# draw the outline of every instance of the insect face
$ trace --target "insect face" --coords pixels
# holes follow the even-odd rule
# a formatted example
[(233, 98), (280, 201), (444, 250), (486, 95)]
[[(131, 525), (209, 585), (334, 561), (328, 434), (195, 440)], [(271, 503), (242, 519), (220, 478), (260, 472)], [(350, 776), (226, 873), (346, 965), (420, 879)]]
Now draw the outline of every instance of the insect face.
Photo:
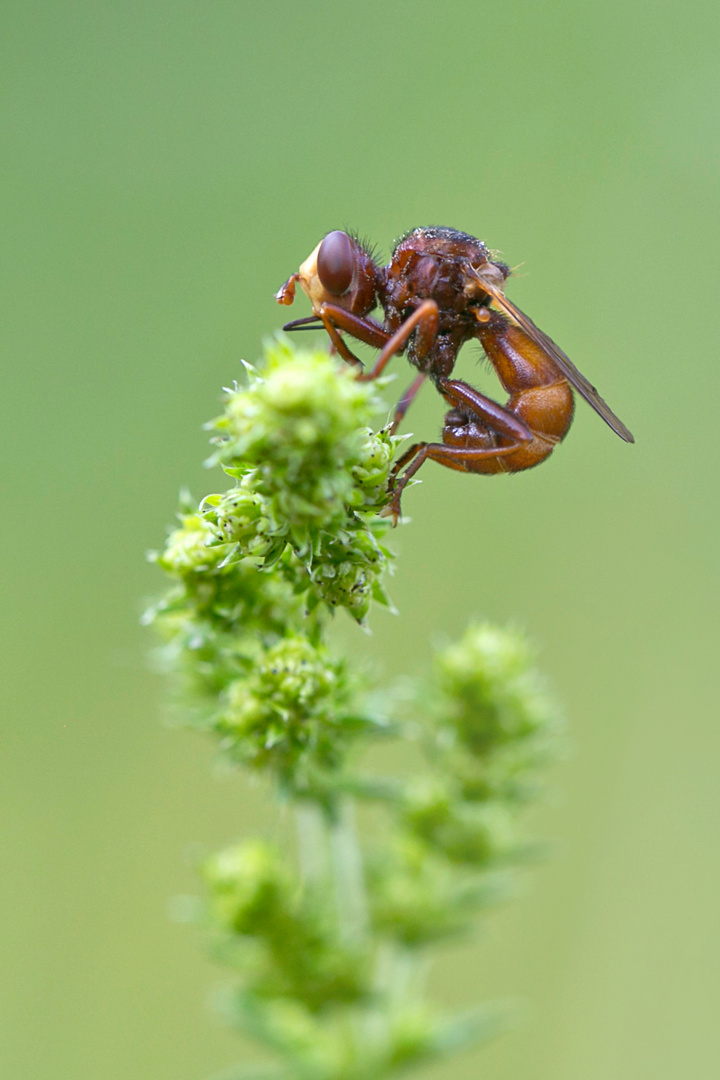
[(314, 312), (318, 312), (323, 304), (329, 303), (360, 316), (367, 315), (377, 304), (377, 268), (371, 257), (356, 239), (343, 231), (337, 230), (326, 235), (299, 268), (297, 280), (311, 302)]

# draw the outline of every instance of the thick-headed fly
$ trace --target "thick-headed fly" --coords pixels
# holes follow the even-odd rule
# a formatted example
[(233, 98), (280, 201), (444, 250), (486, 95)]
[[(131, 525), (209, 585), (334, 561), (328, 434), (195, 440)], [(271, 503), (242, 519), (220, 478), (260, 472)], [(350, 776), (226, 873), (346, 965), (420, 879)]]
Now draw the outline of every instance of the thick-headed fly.
[[(387, 266), (381, 267), (357, 237), (342, 231), (329, 232), (275, 296), (279, 304), (292, 304), (297, 282), (311, 301), (314, 315), (285, 324), (285, 331), (325, 328), (337, 353), (360, 370), (359, 379), (376, 379), (394, 355), (404, 352), (418, 373), (396, 408), (392, 430), (396, 429), (425, 379), (429, 377), (450, 406), (444, 420), (442, 443), (420, 442), (410, 447), (394, 465), (390, 514), (398, 520), (402, 491), (427, 458), (456, 470), (486, 474), (514, 472), (530, 468), (545, 460), (570, 429), (574, 410), (573, 388), (578, 391), (621, 438), (634, 443), (634, 437), (563, 351), (505, 296), (504, 287), (510, 272), (479, 239), (445, 226), (413, 229), (398, 241)], [(503, 406), (462, 381), (451, 377), (461, 346), (472, 338), (478, 339), (509, 398)], [(381, 350), (372, 370), (363, 373), (361, 363), (348, 347), (343, 334)], [(382, 324), (370, 316), (378, 304), (385, 314)]]

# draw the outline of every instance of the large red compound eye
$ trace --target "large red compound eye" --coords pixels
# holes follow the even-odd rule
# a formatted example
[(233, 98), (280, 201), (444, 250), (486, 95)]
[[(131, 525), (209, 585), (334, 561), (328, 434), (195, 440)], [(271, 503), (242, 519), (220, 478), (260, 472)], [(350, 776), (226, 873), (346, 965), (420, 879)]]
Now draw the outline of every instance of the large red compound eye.
[(337, 230), (329, 233), (321, 242), (317, 258), (317, 274), (324, 288), (334, 296), (340, 296), (348, 290), (352, 282), (354, 266), (354, 256), (352, 244), (349, 236), (345, 232)]

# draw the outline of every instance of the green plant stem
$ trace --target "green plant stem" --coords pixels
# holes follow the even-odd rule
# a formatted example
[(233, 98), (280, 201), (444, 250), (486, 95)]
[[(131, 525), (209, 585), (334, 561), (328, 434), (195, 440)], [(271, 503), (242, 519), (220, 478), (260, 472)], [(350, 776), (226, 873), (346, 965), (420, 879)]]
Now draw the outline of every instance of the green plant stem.
[(330, 879), (331, 871), (328, 847), (328, 831), (325, 813), (316, 802), (308, 800), (295, 801), (294, 809), (300, 868), (303, 883), (306, 888), (324, 888)]
[(338, 911), (338, 922), (341, 940), (348, 946), (358, 946), (367, 939), (369, 922), (367, 900), (364, 880), (362, 856), (358, 839), (354, 800), (346, 796), (340, 801), (337, 814), (330, 826), (330, 841), (336, 902)]

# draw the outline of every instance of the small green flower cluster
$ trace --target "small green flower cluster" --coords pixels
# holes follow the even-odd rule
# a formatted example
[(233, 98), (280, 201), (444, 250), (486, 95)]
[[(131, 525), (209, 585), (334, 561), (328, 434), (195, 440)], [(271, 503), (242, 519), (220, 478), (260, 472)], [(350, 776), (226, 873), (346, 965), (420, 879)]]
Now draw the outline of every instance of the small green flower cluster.
[(342, 662), (332, 658), (321, 638), (327, 613), (341, 607), (362, 623), (373, 600), (387, 605), (382, 579), (391, 557), (381, 540), (390, 523), (378, 515), (388, 501), (387, 486), (394, 448), (399, 440), (383, 430), (374, 435), (369, 424), (379, 405), (373, 384), (359, 382), (348, 367), (322, 352), (295, 351), (282, 338), (269, 344), (260, 371), (248, 367), (248, 385), (229, 392), (223, 415), (212, 424), (216, 446), (213, 458), (235, 482), (231, 490), (206, 497), (198, 508), (185, 496), (178, 528), (171, 534), (164, 550), (151, 556), (177, 583), (170, 593), (147, 614), (166, 640), (168, 665), (183, 674), (182, 693), (194, 701), (201, 725), (218, 733), (227, 756), (260, 769), (271, 769), (295, 794), (320, 792), (328, 771), (338, 768), (348, 742), (370, 723), (351, 708), (355, 687)]
[(339, 937), (335, 922), (321, 895), (298, 891), (296, 880), (279, 853), (265, 843), (251, 841), (213, 856), (205, 866), (205, 877), (211, 897), (211, 912), (214, 924), (235, 947), (227, 956), (244, 977), (244, 997), (249, 1003), (254, 998), (265, 1000), (281, 998), (297, 1002), (314, 1015), (329, 1007), (369, 997), (369, 973), (361, 951), (349, 948)]
[[(231, 490), (206, 497), (198, 507), (185, 497), (179, 525), (155, 560), (174, 584), (148, 616), (164, 638), (167, 664), (180, 674), (184, 701), (193, 703), (201, 725), (215, 736), (225, 757), (272, 779), (298, 811), (300, 854), (297, 868), (284, 850), (251, 839), (215, 856), (204, 865), (208, 916), (221, 958), (239, 977), (232, 1004), (232, 1018), (281, 1058), (284, 1080), (381, 1080), (466, 1044), (488, 1029), (486, 1013), (448, 1021), (425, 999), (417, 961), (432, 943), (450, 934), (468, 930), (477, 911), (498, 896), (500, 870), (525, 854), (517, 826), (518, 810), (534, 790), (529, 780), (548, 755), (557, 721), (520, 636), (484, 626), (472, 627), (461, 641), (438, 655), (433, 677), (418, 696), (411, 718), (398, 717), (393, 728), (362, 705), (360, 681), (325, 643), (336, 607), (362, 622), (373, 599), (387, 603), (381, 579), (390, 559), (380, 540), (389, 523), (382, 518), (396, 438), (369, 426), (378, 404), (371, 384), (357, 382), (352, 371), (324, 353), (293, 350), (283, 339), (269, 345), (261, 368), (249, 369), (247, 386), (229, 393), (224, 414), (214, 424), (214, 459), (234, 481)], [(428, 758), (425, 773), (410, 780), (361, 776), (350, 769), (348, 752), (381, 731), (414, 742)], [(360, 846), (351, 821), (349, 793), (373, 802), (372, 814), (383, 819), (373, 841)]]
[[(393, 984), (399, 966), (408, 969), (438, 939), (470, 930), (476, 914), (503, 894), (502, 870), (524, 858), (525, 848), (518, 835), (517, 814), (527, 793), (519, 783), (547, 753), (558, 720), (520, 635), (476, 625), (455, 645), (438, 654), (432, 684), (424, 688), (425, 716), (420, 703), (403, 736), (424, 746), (429, 762), (428, 774), (396, 785), (394, 797), (381, 804), (387, 820), (380, 834), (388, 840), (365, 845), (367, 923), (358, 934), (343, 933), (346, 915), (329, 867), (323, 866), (313, 882), (291, 870), (281, 851), (252, 840), (213, 857), (205, 867), (214, 926), (221, 929), (221, 956), (241, 976), (241, 988), (235, 999), (234, 1019), (287, 1060), (290, 1077), (334, 1080), (377, 1080), (473, 1041), (488, 1031), (488, 1010), (460, 1019), (445, 1020), (423, 997), (411, 979), (399, 995)], [(387, 984), (378, 974), (393, 956), (396, 972)], [(331, 835), (339, 831), (335, 813), (330, 820)]]
[(222, 704), (213, 726), (222, 739), (221, 745), (231, 758), (263, 770), (269, 768), (275, 771), (287, 789), (298, 795), (308, 793), (319, 799), (325, 779), (336, 776), (341, 767), (347, 741), (365, 728), (375, 727), (372, 719), (352, 711), (356, 687), (348, 675), (343, 660), (334, 660), (322, 644), (296, 636), (280, 640), (261, 655), (253, 668), (229, 682), (222, 696)]
[(523, 859), (528, 850), (517, 831), (518, 811), (536, 787), (530, 784), (538, 765), (554, 756), (559, 725), (557, 710), (545, 691), (525, 641), (519, 634), (486, 625), (471, 626), (461, 641), (436, 656), (434, 686), (429, 690), (430, 713), (427, 723), (407, 733), (420, 739), (433, 771), (408, 783), (397, 800), (398, 826), (393, 845), (378, 863), (375, 874), (378, 923), (407, 943), (428, 942), (465, 928), (477, 909), (492, 901), (501, 889), (500, 869)]
[(209, 914), (218, 942), (218, 956), (239, 975), (240, 985), (231, 1002), (231, 1017), (243, 1029), (282, 1056), (288, 1069), (280, 1075), (298, 1080), (378, 1080), (476, 1040), (488, 1025), (488, 1010), (448, 1021), (416, 994), (399, 994), (397, 988), (378, 977), (378, 936), (373, 931), (350, 943), (342, 936), (329, 882), (298, 888), (298, 880), (279, 851), (258, 841), (250, 841), (211, 857), (203, 871), (211, 898)]
[(388, 525), (376, 517), (388, 502), (387, 483), (397, 438), (384, 431), (374, 434), (367, 424), (379, 405), (372, 384), (359, 382), (346, 365), (340, 366), (324, 353), (294, 352), (282, 338), (268, 347), (261, 375), (249, 367), (249, 385), (230, 394), (224, 414), (215, 423), (218, 447), (214, 457), (236, 481), (235, 489), (206, 497), (201, 508), (216, 545), (232, 545), (226, 559), (257, 557), (270, 566), (289, 549), (295, 558), (285, 564), (308, 589), (308, 601), (346, 608), (358, 622), (365, 619), (371, 600), (388, 603), (380, 581), (389, 553), (378, 542)]

